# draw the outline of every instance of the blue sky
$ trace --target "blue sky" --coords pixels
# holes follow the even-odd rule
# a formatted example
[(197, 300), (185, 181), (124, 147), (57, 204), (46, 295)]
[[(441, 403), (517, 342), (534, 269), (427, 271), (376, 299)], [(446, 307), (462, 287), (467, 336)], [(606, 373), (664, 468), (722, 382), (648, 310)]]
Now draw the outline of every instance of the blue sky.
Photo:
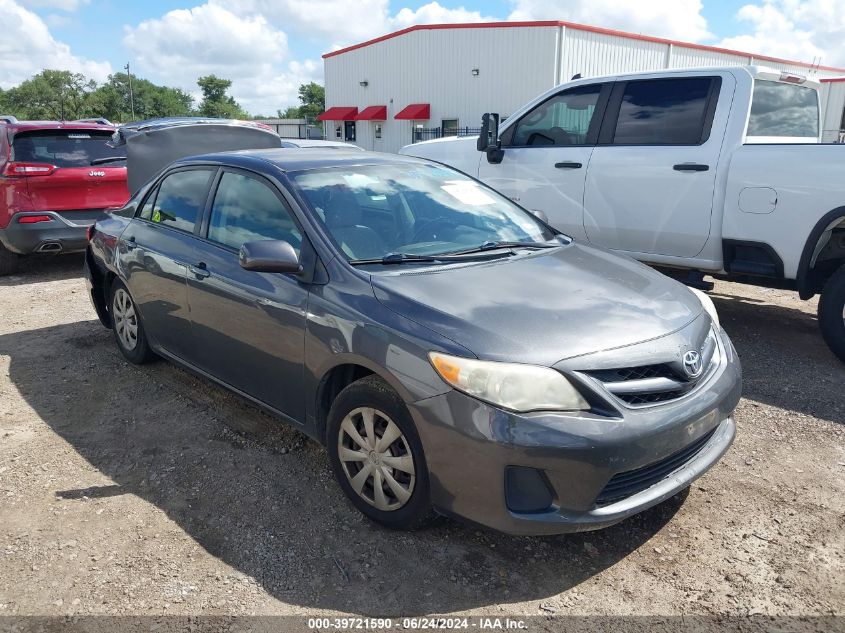
[(414, 24), (498, 20), (559, 19), (805, 61), (820, 59), (823, 64), (845, 67), (845, 0), (612, 0), (276, 0), (193, 0), (183, 1), (145, 0), (0, 0), (0, 15), (4, 15), (4, 46), (0, 46), (0, 87), (9, 88), (45, 67), (64, 67), (101, 80), (130, 61), (134, 73), (160, 83), (179, 86), (196, 94), (195, 78), (211, 72), (234, 80), (232, 93), (250, 112), (270, 114), (296, 102), (296, 89), (301, 82), (322, 79), (322, 53)]

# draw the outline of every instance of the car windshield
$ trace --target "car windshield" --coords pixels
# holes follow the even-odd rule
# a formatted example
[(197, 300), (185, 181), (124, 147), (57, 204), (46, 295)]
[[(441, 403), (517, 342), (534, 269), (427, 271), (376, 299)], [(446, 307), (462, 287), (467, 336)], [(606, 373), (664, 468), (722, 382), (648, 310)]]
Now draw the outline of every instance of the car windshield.
[(406, 256), (405, 261), (424, 256), (446, 255), (479, 249), (488, 250), (499, 244), (547, 244), (556, 234), (499, 194), (454, 170), (426, 164), (397, 164), (393, 165), (346, 166), (302, 172), (292, 175), (296, 185), (341, 250), (351, 262), (377, 260), (390, 256)]
[(123, 148), (114, 149), (105, 144), (112, 138), (110, 133), (91, 130), (48, 130), (46, 131), (22, 132), (14, 136), (13, 151), (14, 160), (20, 162), (47, 163), (60, 167), (88, 167), (102, 161), (107, 162), (106, 166), (124, 166), (124, 162), (106, 160), (124, 156)]

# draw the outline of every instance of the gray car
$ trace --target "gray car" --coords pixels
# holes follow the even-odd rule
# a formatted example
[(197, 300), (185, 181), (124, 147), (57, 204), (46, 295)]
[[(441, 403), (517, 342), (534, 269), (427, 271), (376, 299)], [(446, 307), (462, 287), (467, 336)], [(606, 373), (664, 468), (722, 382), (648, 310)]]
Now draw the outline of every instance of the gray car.
[(225, 153), (178, 160), (140, 189), (123, 209), (94, 227), (85, 261), (91, 297), (102, 324), (113, 329), (119, 350), (134, 364), (162, 356), (243, 396), (326, 446), (337, 482), (354, 505), (372, 520), (397, 529), (417, 527), (439, 512), (514, 534), (550, 534), (603, 528), (652, 506), (683, 490), (718, 461), (735, 437), (734, 411), (741, 391), (740, 363), (709, 299), (632, 260), (572, 241), (489, 188), (452, 169), (418, 159), (361, 152), (279, 149)]

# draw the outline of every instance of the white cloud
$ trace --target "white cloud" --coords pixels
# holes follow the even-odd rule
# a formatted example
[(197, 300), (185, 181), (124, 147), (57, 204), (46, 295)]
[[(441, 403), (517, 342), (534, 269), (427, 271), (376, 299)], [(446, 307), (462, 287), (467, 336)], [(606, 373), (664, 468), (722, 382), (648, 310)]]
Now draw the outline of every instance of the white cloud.
[(414, 10), (403, 8), (391, 16), (389, 0), (321, 0), (317, 11), (313, 0), (209, 0), (214, 4), (228, 9), (237, 14), (259, 14), (264, 16), (272, 23), (302, 38), (331, 43), (325, 50), (335, 49), (356, 43), (416, 24), (490, 21), (496, 19), (461, 7), (449, 8), (433, 1)]
[(56, 9), (66, 11), (75, 11), (81, 6), (89, 3), (90, 0), (20, 0), (23, 5), (35, 8), (43, 8)]
[(86, 77), (101, 81), (105, 79), (112, 70), (108, 62), (90, 60), (73, 55), (68, 45), (54, 39), (44, 21), (38, 16), (13, 0), (0, 0), (0, 13), (3, 17), (3, 37), (0, 43), (0, 87), (6, 89), (18, 84), (45, 69), (56, 69), (84, 73)]
[(738, 21), (750, 26), (750, 33), (724, 39), (718, 44), (728, 48), (809, 62), (820, 57), (822, 65), (845, 66), (845, 15), (842, 4), (827, 0), (766, 0), (762, 3), (744, 5), (735, 16)]
[(318, 78), (322, 73), (322, 67), (313, 61), (287, 62), (288, 48), (286, 32), (273, 28), (262, 15), (237, 15), (214, 2), (192, 8), (170, 11), (159, 18), (145, 21), (133, 28), (127, 27), (123, 42), (133, 55), (133, 63), (141, 75), (156, 81), (180, 87), (196, 95), (198, 91), (196, 81), (199, 76), (213, 74), (234, 81), (230, 92), (247, 111), (274, 114), (277, 109), (297, 102), (297, 90), (300, 83)]
[(629, 0), (573, 0), (563, 3), (558, 0), (511, 0), (513, 10), (508, 19), (516, 21), (533, 20), (561, 20), (692, 42), (700, 42), (711, 37), (706, 20), (701, 13), (702, 5), (701, 0), (651, 0), (647, 2), (636, 2)]

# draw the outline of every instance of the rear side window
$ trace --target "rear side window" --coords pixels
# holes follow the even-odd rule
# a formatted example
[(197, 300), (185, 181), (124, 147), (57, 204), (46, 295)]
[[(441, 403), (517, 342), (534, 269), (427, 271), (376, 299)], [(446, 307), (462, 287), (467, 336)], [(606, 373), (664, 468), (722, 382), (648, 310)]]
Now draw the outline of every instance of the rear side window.
[[(193, 232), (201, 211), (204, 206), (210, 181), (214, 173), (210, 170), (188, 170), (172, 173), (161, 182), (152, 207), (150, 220), (154, 223), (170, 226), (186, 232)], [(142, 208), (142, 218), (145, 213)]]
[(111, 134), (88, 130), (44, 130), (46, 131), (24, 132), (16, 134), (13, 141), (13, 160), (18, 162), (45, 163), (60, 167), (88, 167), (98, 164), (105, 166), (124, 166), (126, 162), (103, 160), (124, 156), (123, 148), (112, 148), (105, 144), (111, 138)]
[(704, 142), (709, 135), (709, 126), (705, 131), (710, 90), (713, 79), (707, 77), (632, 81), (625, 86), (616, 126), (612, 140), (613, 144), (672, 145), (696, 145)]
[(801, 137), (814, 138), (818, 136), (819, 122), (818, 93), (812, 88), (774, 81), (755, 80), (747, 136), (770, 137)]
[(226, 172), (221, 178), (214, 201), (208, 231), (208, 239), (236, 249), (247, 242), (266, 240), (284, 240), (291, 244), (298, 253), (302, 242), (302, 235), (284, 204), (270, 187), (257, 179), (239, 174)]
[(601, 89), (601, 85), (590, 85), (563, 92), (545, 101), (523, 117), (518, 123), (511, 144), (515, 146), (553, 146), (584, 145), (587, 141), (587, 137)]

